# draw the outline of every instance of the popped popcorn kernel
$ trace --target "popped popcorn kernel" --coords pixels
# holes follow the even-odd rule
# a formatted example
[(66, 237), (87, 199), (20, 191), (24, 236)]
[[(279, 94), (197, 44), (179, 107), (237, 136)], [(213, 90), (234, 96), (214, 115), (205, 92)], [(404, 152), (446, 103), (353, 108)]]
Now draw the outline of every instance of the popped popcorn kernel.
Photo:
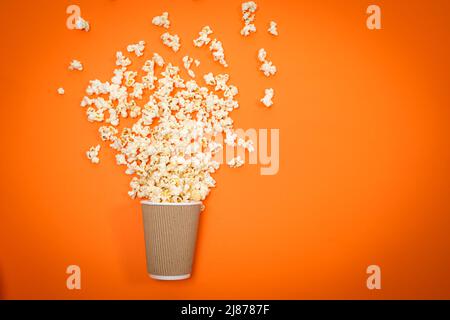
[(169, 15), (168, 12), (163, 12), (162, 15), (158, 16), (155, 16), (152, 20), (152, 24), (158, 26), (163, 27), (167, 29), (170, 27)]
[(77, 60), (72, 60), (70, 63), (69, 67), (67, 68), (70, 70), (76, 70), (81, 71), (83, 70), (83, 66), (81, 62)]
[(143, 52), (145, 48), (145, 42), (143, 41), (139, 41), (138, 43), (129, 45), (127, 47), (127, 51), (131, 53), (132, 52), (133, 52), (139, 57), (143, 55)]
[(198, 67), (200, 63), (200, 61), (191, 57), (187, 56), (184, 56), (182, 59), (184, 68), (185, 68), (187, 72), (190, 77), (195, 78), (195, 73), (191, 68), (192, 64), (193, 64)]
[(119, 52), (116, 52), (116, 65), (119, 66), (126, 67), (130, 65), (131, 63), (131, 61), (128, 57), (124, 56), (122, 52), (121, 51), (117, 51)]
[(227, 162), (228, 166), (232, 168), (236, 168), (241, 167), (244, 163), (244, 162), (240, 156), (236, 156), (238, 157), (233, 158)]
[(242, 15), (242, 19), (244, 22), (244, 26), (241, 30), (240, 34), (244, 36), (248, 36), (252, 33), (256, 32), (256, 28), (254, 24), (255, 17), (255, 13), (257, 9), (257, 4), (253, 1), (250, 1), (242, 3), (241, 7)]
[(179, 49), (181, 45), (180, 44), (180, 39), (178, 35), (172, 35), (168, 32), (166, 32), (160, 36), (162, 40), (164, 45), (168, 46), (170, 48), (175, 52), (177, 52)]
[(85, 20), (80, 16), (76, 19), (75, 24), (75, 29), (78, 30), (85, 30), (87, 33), (90, 29), (90, 25), (89, 22)]
[(273, 105), (273, 101), (272, 101), (274, 94), (274, 90), (272, 88), (269, 88), (265, 89), (265, 95), (260, 101), (267, 107), (271, 107)]
[(271, 35), (278, 36), (277, 23), (274, 21), (270, 21), (270, 22), (269, 26), (268, 31)]
[(160, 67), (164, 66), (165, 63), (164, 59), (159, 55), (160, 54), (154, 53), (153, 57), (153, 61)]
[(65, 92), (64, 88), (61, 87), (57, 89), (57, 93), (60, 95), (64, 95), (65, 93)]
[(275, 65), (273, 65), (272, 61), (266, 60), (267, 54), (264, 48), (261, 48), (258, 52), (258, 60), (262, 62), (261, 66), (260, 67), (260, 71), (262, 71), (265, 76), (268, 77), (275, 74), (277, 71), (277, 69)]
[(86, 153), (87, 158), (92, 162), (92, 163), (97, 164), (101, 161), (100, 160), (98, 157), (98, 156), (100, 149), (100, 145), (98, 145), (90, 148)]
[(204, 45), (208, 45), (211, 40), (212, 39), (208, 36), (213, 33), (212, 29), (208, 26), (206, 26), (202, 28), (202, 29), (199, 33), (199, 37), (193, 40), (194, 45), (197, 47), (201, 47)]

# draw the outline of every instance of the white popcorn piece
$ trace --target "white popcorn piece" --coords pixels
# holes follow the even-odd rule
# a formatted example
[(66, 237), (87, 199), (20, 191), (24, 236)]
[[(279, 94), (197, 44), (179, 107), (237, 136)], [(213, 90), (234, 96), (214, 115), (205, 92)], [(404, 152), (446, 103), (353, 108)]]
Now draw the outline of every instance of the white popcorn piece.
[(133, 52), (139, 57), (143, 55), (143, 52), (145, 48), (145, 42), (141, 40), (141, 41), (137, 42), (139, 43), (128, 45), (127, 47), (127, 51), (131, 53), (132, 52)]
[(264, 74), (267, 78), (268, 77), (275, 74), (277, 70), (276, 68), (271, 61), (264, 61), (260, 68), (260, 69)]
[(268, 77), (275, 74), (277, 71), (277, 69), (275, 65), (273, 65), (272, 61), (266, 60), (267, 54), (264, 48), (261, 48), (258, 52), (258, 60), (262, 62), (261, 66), (260, 67), (260, 71), (262, 71), (266, 77)]
[(193, 64), (198, 67), (200, 63), (200, 61), (191, 57), (187, 56), (184, 56), (182, 59), (184, 68), (185, 68), (187, 72), (190, 77), (195, 78), (195, 73), (191, 68), (192, 64)]
[(269, 26), (268, 31), (271, 35), (278, 36), (277, 23), (274, 21), (270, 21), (270, 22)]
[(246, 141), (243, 139), (239, 138), (237, 142), (237, 145), (243, 148), (248, 150), (250, 152), (254, 152), (254, 146), (253, 141), (249, 139)]
[(164, 45), (168, 46), (170, 48), (175, 52), (177, 52), (179, 49), (181, 45), (180, 44), (180, 39), (178, 35), (172, 35), (168, 32), (166, 32), (160, 36), (162, 40)]
[(244, 22), (244, 26), (241, 31), (240, 33), (244, 36), (248, 36), (252, 33), (256, 32), (256, 28), (254, 24), (255, 17), (255, 13), (257, 9), (257, 4), (253, 1), (250, 1), (242, 3), (241, 7), (242, 15), (242, 19)]
[(65, 93), (65, 92), (64, 88), (60, 87), (57, 89), (57, 93), (60, 95), (64, 95)]
[(272, 100), (274, 96), (274, 90), (272, 88), (269, 88), (265, 89), (265, 95), (260, 101), (267, 107), (271, 107), (273, 105), (273, 101)]
[(238, 157), (233, 158), (227, 162), (228, 166), (232, 168), (236, 168), (241, 167), (244, 163), (244, 162), (240, 156), (236, 156)]
[(214, 61), (218, 61), (219, 63), (225, 67), (228, 67), (228, 65), (226, 61), (225, 60), (224, 50), (221, 42), (216, 39), (213, 39), (209, 48), (213, 55), (213, 57)]
[(117, 51), (119, 52), (116, 52), (116, 64), (117, 66), (126, 67), (130, 65), (131, 64), (131, 60), (128, 57), (124, 56), (122, 52), (121, 51)]
[(97, 164), (101, 161), (100, 160), (98, 157), (98, 156), (100, 149), (100, 145), (98, 145), (90, 148), (86, 153), (87, 158), (92, 162), (92, 163)]
[(170, 27), (169, 15), (168, 12), (163, 12), (162, 15), (158, 16), (155, 16), (152, 20), (152, 24), (153, 24), (157, 26), (163, 27), (167, 29)]
[(201, 47), (204, 45), (208, 45), (211, 40), (211, 38), (209, 38), (209, 35), (213, 33), (212, 29), (208, 26), (206, 26), (202, 28), (202, 29), (199, 33), (199, 37), (193, 40), (194, 45), (197, 47)]
[(70, 63), (69, 67), (67, 68), (70, 70), (76, 70), (81, 71), (83, 70), (83, 66), (81, 62), (77, 60), (72, 60)]
[(164, 59), (159, 55), (160, 54), (154, 53), (153, 57), (153, 61), (160, 67), (164, 66), (165, 63)]
[(258, 57), (259, 61), (264, 62), (266, 59), (267, 54), (264, 48), (260, 48), (262, 49), (259, 49), (258, 53)]
[(85, 20), (80, 16), (76, 19), (75, 24), (75, 29), (78, 30), (85, 30), (87, 33), (90, 29), (90, 25), (89, 22)]
[(254, 24), (247, 24), (242, 28), (241, 33), (241, 35), (245, 36), (249, 36), (252, 33), (256, 32), (256, 28)]
[(114, 137), (118, 132), (118, 131), (115, 127), (111, 126), (102, 126), (99, 128), (99, 132), (102, 140), (105, 141), (111, 141), (115, 138)]
[(224, 133), (226, 133), (226, 136), (224, 141), (227, 145), (232, 147), (236, 146), (236, 144), (237, 134), (231, 131), (232, 130), (228, 130)]
[(214, 75), (210, 72), (210, 73), (204, 75), (204, 77), (203, 77), (206, 84), (211, 85), (215, 85), (216, 83)]

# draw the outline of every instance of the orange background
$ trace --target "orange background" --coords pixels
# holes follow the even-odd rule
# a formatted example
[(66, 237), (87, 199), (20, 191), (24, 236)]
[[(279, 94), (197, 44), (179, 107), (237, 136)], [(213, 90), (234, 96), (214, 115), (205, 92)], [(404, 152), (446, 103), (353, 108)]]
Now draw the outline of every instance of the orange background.
[[(259, 0), (256, 18), (257, 33), (247, 38), (241, 37), (240, 1), (121, 1), (9, 1), (0, 3), (2, 113), (1, 117), (0, 250), (0, 298), (60, 299), (99, 298), (175, 299), (218, 298), (292, 299), (339, 298), (450, 298), (450, 148), (449, 37), (450, 1), (374, 1), (279, 1)], [(239, 87), (240, 108), (232, 113), (238, 128), (280, 128), (280, 172), (275, 176), (261, 176), (257, 165), (248, 165), (239, 169), (221, 168), (215, 176), (218, 184), (206, 201), (206, 210), (202, 215), (193, 277), (187, 281), (163, 282), (151, 280), (146, 274), (143, 229), (139, 203), (127, 197), (129, 179), (113, 161), (114, 152), (103, 144), (100, 165), (94, 166), (85, 157), (85, 150), (100, 141), (96, 125), (89, 123), (79, 103), (89, 79), (109, 80), (114, 66), (114, 53), (142, 39), (148, 43), (146, 53), (159, 52), (167, 59), (181, 66), (181, 57), (189, 53), (202, 61), (198, 74), (225, 70), (211, 59), (208, 49), (193, 48), (191, 42), (203, 25), (210, 25), (223, 43), (232, 82)], [(151, 18), (167, 9), (172, 23), (170, 31), (180, 35), (183, 46), (177, 55), (158, 40), (163, 29), (151, 25)], [(67, 5), (77, 4), (93, 29), (88, 33), (66, 29)], [(279, 70), (275, 77), (265, 78), (258, 70), (257, 51), (262, 46)], [(382, 7), (382, 31), (371, 31), (366, 28), (366, 7), (374, 2)], [(382, 290), (369, 291), (366, 287), (366, 268), (375, 263), (382, 269)], [(66, 266), (78, 264), (82, 271), (82, 290), (66, 290)], [(267, 109), (258, 102), (267, 86), (275, 89), (274, 107)], [(280, 35), (276, 39), (265, 32), (270, 19), (278, 22)], [(74, 73), (66, 69), (72, 59), (80, 59), (86, 70)], [(55, 93), (59, 85), (67, 89), (64, 97)]]

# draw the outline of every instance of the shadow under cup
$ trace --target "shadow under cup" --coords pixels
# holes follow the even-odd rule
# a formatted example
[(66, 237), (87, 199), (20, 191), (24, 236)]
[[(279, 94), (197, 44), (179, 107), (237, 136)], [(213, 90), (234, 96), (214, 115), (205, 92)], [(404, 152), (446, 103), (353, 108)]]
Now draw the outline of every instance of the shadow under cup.
[(160, 280), (180, 280), (189, 278), (191, 276), (193, 260), (195, 251), (199, 218), (201, 210), (202, 202), (178, 203), (155, 203), (147, 201), (141, 201), (142, 208), (146, 249), (147, 270), (150, 277)]

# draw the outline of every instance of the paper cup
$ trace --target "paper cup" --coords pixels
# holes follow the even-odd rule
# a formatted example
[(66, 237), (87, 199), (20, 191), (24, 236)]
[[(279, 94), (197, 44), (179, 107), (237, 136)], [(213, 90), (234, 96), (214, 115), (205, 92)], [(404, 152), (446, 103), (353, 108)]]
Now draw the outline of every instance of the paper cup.
[(192, 267), (196, 244), (198, 224), (201, 207), (201, 202), (184, 203), (154, 203), (147, 201), (141, 201), (142, 208), (146, 249), (147, 271), (151, 278), (162, 280), (180, 280), (189, 278), (192, 271)]

